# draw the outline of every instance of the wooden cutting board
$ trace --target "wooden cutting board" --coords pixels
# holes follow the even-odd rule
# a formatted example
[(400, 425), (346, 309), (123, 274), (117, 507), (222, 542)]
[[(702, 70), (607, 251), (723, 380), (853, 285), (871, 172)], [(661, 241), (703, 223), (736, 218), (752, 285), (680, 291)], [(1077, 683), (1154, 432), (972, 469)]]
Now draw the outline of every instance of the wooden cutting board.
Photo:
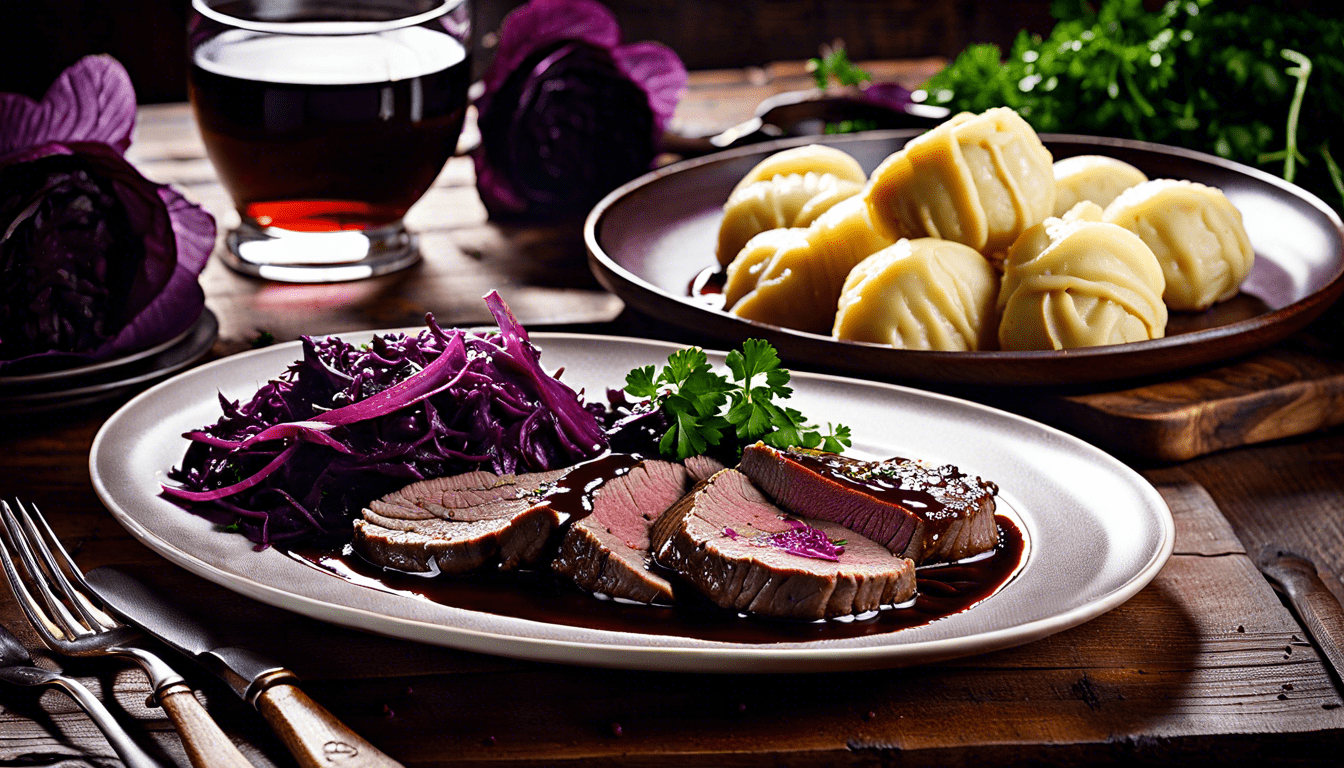
[(1141, 462), (1178, 462), (1228, 448), (1291, 437), (1344, 423), (1344, 362), (1333, 349), (1309, 335), (1301, 335), (1265, 352), (1177, 378), (1110, 390), (1073, 393), (999, 392), (981, 399), (1064, 429), (1126, 459)]

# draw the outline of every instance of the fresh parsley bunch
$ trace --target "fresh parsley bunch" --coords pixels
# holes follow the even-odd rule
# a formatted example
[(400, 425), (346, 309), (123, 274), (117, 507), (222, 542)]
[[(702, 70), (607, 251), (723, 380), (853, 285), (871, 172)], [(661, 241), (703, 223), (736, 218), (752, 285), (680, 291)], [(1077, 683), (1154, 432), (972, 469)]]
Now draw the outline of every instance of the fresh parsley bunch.
[(828, 424), (824, 436), (819, 427), (809, 423), (801, 412), (774, 402), (789, 399), (793, 390), (788, 384), (792, 374), (782, 367), (776, 350), (765, 340), (748, 339), (739, 350), (729, 352), (725, 362), (733, 378), (714, 372), (704, 351), (696, 346), (674, 352), (660, 372), (652, 365), (634, 369), (627, 374), (625, 391), (637, 398), (649, 400), (666, 414), (671, 425), (658, 444), (663, 455), (681, 460), (707, 452), (711, 447), (732, 445), (733, 453), (739, 453), (742, 446), (761, 440), (775, 448), (804, 447), (839, 453), (852, 444), (849, 427)]

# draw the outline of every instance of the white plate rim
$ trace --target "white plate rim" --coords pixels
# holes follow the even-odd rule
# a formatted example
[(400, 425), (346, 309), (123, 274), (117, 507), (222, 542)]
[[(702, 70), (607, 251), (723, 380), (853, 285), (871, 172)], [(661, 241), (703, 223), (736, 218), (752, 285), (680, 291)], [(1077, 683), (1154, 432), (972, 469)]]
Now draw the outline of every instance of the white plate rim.
[[(184, 569), (253, 599), (322, 620), (395, 637), (490, 654), (537, 661), (656, 671), (689, 671), (717, 673), (831, 671), (901, 667), (990, 652), (1031, 642), (1089, 621), (1128, 601), (1154, 579), (1174, 551), (1175, 527), (1170, 510), (1158, 492), (1134, 470), (1098, 448), (1057, 429), (999, 409), (945, 395), (898, 385), (809, 372), (793, 372), (794, 378), (878, 387), (1016, 421), (1093, 455), (1149, 501), (1160, 542), (1141, 568), (1133, 572), (1123, 585), (1091, 601), (1047, 617), (1004, 628), (948, 638), (854, 648), (817, 647), (809, 648), (723, 643), (708, 647), (667, 647), (602, 643), (507, 635), (382, 614), (355, 606), (338, 605), (268, 585), (243, 574), (226, 571), (183, 551), (145, 526), (117, 500), (99, 466), (99, 457), (122, 421), (185, 375), (239, 364), (254, 356), (272, 353), (278, 347), (299, 349), (298, 341), (229, 356), (184, 372), (150, 388), (126, 403), (103, 424), (91, 445), (89, 465), (93, 489), (117, 521), (137, 540)], [(531, 338), (540, 346), (550, 339), (581, 341), (585, 343), (650, 346), (669, 352), (685, 345), (627, 337), (563, 333), (532, 333)], [(388, 333), (414, 333), (419, 327), (335, 334), (349, 338)]]

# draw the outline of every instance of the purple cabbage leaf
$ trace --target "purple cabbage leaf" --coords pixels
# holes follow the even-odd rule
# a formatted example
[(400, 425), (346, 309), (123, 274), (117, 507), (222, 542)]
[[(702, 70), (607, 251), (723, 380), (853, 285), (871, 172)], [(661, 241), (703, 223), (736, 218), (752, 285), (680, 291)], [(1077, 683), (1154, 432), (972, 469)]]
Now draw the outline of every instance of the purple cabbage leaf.
[(214, 218), (170, 188), (145, 179), (122, 155), (129, 144), (135, 117), (135, 99), (128, 75), (113, 58), (100, 56), (83, 58), (60, 76), (40, 103), (19, 94), (0, 94), (0, 303), (0, 375), (123, 356), (171, 340), (188, 330), (202, 312), (205, 298), (197, 281), (215, 242)]
[(74, 142), (66, 144), (51, 143), (0, 159), (0, 291), (5, 295), (0, 310), (0, 373), (35, 364), (69, 364), (124, 355), (176, 337), (190, 328), (204, 307), (204, 296), (197, 280), (214, 245), (214, 218), (170, 188), (145, 180), (118, 152), (103, 144)]
[(606, 192), (651, 169), (661, 138), (687, 82), (686, 70), (674, 52), (653, 41), (619, 46), (619, 30), (612, 12), (593, 0), (534, 0), (513, 11), (503, 23), (495, 59), (483, 78), (485, 91), (475, 102), (480, 116), (481, 144), (474, 153), (478, 190), (491, 216), (539, 219), (561, 219), (585, 214)]
[(136, 99), (130, 78), (122, 66), (109, 55), (84, 57), (64, 71), (50, 87), (40, 102), (21, 94), (0, 92), (0, 157), (51, 142), (95, 142), (108, 145), (119, 153), (124, 153), (130, 144), (135, 121)]
[(772, 533), (761, 532), (747, 538), (730, 527), (724, 527), (724, 535), (734, 541), (743, 540), (753, 546), (776, 548), (798, 556), (835, 562), (845, 552), (844, 541), (831, 541), (823, 531), (800, 520), (788, 519), (789, 530)]

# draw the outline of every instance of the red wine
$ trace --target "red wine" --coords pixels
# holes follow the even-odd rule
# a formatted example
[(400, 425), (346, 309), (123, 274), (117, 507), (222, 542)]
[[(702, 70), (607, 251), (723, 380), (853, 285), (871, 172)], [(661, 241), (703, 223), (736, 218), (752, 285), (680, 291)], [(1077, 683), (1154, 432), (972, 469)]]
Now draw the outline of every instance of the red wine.
[(269, 35), (233, 29), (195, 46), (188, 88), (208, 155), (241, 214), (261, 226), (308, 232), (374, 228), (397, 222), (430, 186), (453, 152), (463, 122), (470, 66), (465, 48), (447, 33), (427, 27), (410, 27), (371, 34), (339, 36)]

